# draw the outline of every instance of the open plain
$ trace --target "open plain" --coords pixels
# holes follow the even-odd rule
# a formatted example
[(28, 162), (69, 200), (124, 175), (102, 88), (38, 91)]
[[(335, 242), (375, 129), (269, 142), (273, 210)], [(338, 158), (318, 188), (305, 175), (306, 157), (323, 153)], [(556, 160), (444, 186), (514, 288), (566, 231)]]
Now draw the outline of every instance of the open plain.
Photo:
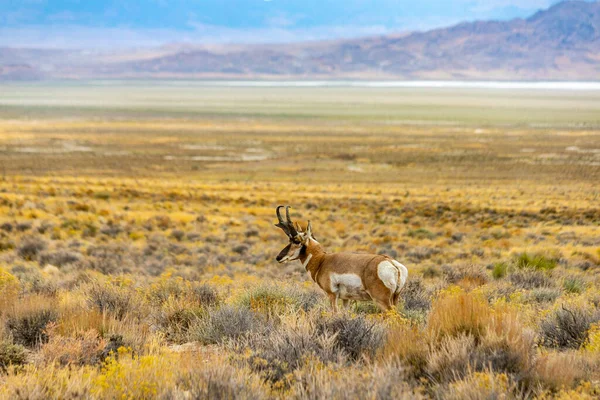
[[(600, 99), (599, 91), (319, 87), (260, 87), (177, 81), (150, 82), (0, 83), (0, 399), (81, 398), (243, 399), (397, 398), (597, 398), (600, 394)], [(329, 250), (388, 254), (407, 266), (410, 274), (396, 313), (383, 314), (369, 302), (358, 302), (334, 315), (324, 294), (308, 278), (300, 263), (276, 264), (275, 257), (288, 241), (274, 225), (276, 205), (291, 204), (293, 218), (305, 224), (310, 218), (316, 238)]]

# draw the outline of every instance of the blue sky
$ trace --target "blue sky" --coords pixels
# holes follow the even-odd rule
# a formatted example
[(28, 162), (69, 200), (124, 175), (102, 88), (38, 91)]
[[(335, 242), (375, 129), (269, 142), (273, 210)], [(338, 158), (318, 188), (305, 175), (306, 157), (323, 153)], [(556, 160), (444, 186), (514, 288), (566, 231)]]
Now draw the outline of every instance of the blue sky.
[(152, 46), (175, 42), (216, 43), (281, 42), (340, 38), (429, 29), (477, 19), (506, 19), (529, 16), (536, 11), (554, 4), (556, 0), (364, 0), (152, 0), (139, 1), (117, 0), (0, 0), (0, 45), (40, 47), (101, 47)]

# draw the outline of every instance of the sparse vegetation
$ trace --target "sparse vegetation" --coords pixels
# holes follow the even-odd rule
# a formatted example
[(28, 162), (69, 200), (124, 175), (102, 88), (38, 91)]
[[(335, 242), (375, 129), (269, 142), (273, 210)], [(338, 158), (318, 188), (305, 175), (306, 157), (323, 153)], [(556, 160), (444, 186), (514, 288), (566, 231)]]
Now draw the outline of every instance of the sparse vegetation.
[[(391, 120), (309, 120), (283, 117), (228, 119), (221, 114), (201, 119), (149, 119), (145, 117), (59, 120), (0, 120), (0, 138), (4, 173), (0, 190), (0, 399), (27, 398), (240, 398), (244, 399), (391, 398), (595, 398), (600, 392), (600, 307), (599, 274), (600, 260), (597, 150), (600, 134), (595, 126), (535, 127), (516, 124), (480, 126), (474, 116), (465, 125), (399, 124)], [(410, 270), (397, 310), (383, 315), (373, 303), (352, 301), (336, 315), (299, 263), (280, 265), (273, 260), (287, 241), (273, 226), (275, 204), (292, 203), (295, 220), (311, 220), (316, 237), (329, 250), (391, 254)], [(89, 151), (73, 151), (65, 143), (85, 144)]]

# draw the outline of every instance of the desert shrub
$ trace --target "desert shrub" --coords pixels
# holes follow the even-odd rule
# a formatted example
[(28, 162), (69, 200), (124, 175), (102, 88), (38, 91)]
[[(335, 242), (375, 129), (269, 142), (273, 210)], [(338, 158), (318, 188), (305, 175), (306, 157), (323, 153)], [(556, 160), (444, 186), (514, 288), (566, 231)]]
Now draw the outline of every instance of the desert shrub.
[(547, 288), (551, 288), (555, 286), (555, 281), (549, 277), (546, 273), (538, 270), (518, 270), (512, 272), (508, 277), (509, 281), (514, 285), (520, 288), (524, 289)]
[(193, 297), (199, 301), (201, 305), (209, 306), (213, 306), (219, 304), (219, 298), (218, 294), (215, 289), (211, 286), (207, 284), (198, 284), (192, 286), (192, 291)]
[(15, 226), (16, 230), (20, 232), (24, 232), (30, 230), (32, 227), (32, 223), (27, 221), (21, 221), (23, 222), (18, 222)]
[(367, 322), (365, 318), (361, 316), (353, 318), (345, 316), (340, 316), (319, 321), (317, 325), (317, 332), (320, 336), (324, 334), (331, 335), (335, 335), (335, 345), (336, 349), (343, 352), (349, 360), (356, 361), (365, 356), (370, 357), (374, 356), (382, 344), (383, 336), (383, 332), (375, 323)]
[(154, 324), (160, 331), (164, 333), (167, 339), (174, 341), (181, 342), (186, 340), (189, 329), (198, 318), (202, 318), (205, 313), (205, 309), (200, 305), (183, 298), (170, 297), (156, 309), (151, 312), (151, 317)]
[(132, 253), (131, 249), (124, 245), (110, 244), (112, 245), (106, 245), (90, 246), (87, 250), (87, 256), (79, 264), (80, 268), (85, 269), (91, 269), (107, 275), (112, 274), (125, 273), (130, 272), (133, 268), (133, 264), (131, 259)]
[(296, 309), (310, 310), (318, 303), (319, 297), (315, 291), (301, 291), (295, 288), (270, 285), (263, 285), (252, 288), (239, 298), (239, 304), (253, 311), (264, 315), (270, 318), (281, 314), (289, 307)]
[(516, 310), (507, 306), (496, 305), (488, 323), (486, 333), (478, 345), (477, 351), (473, 355), (472, 364), (476, 370), (484, 371), (489, 368), (497, 372), (504, 372), (518, 375), (522, 375), (530, 370), (535, 358), (535, 334), (532, 330), (525, 327), (521, 322), (522, 318)]
[(519, 269), (533, 269), (541, 271), (547, 271), (551, 270), (555, 268), (557, 264), (557, 260), (540, 254), (531, 255), (525, 252), (517, 255), (514, 260), (515, 266)]
[(553, 303), (562, 293), (560, 289), (556, 288), (540, 287), (542, 288), (537, 288), (532, 290), (525, 295), (525, 301), (532, 301), (538, 303)]
[(173, 384), (177, 371), (174, 367), (178, 361), (175, 354), (152, 354), (136, 357), (131, 355), (131, 351), (122, 347), (118, 353), (107, 358), (100, 372), (93, 380), (92, 393), (97, 398), (118, 399), (147, 399), (154, 398)]
[(246, 369), (242, 368), (235, 368), (224, 363), (211, 363), (211, 368), (199, 368), (193, 367), (179, 373), (176, 379), (174, 388), (170, 388), (166, 390), (161, 394), (160, 398), (164, 400), (185, 398), (198, 399), (233, 400), (233, 399), (248, 400), (258, 400), (265, 399), (269, 397), (263, 387), (259, 378)]
[(38, 256), (40, 252), (44, 250), (47, 246), (45, 241), (39, 237), (35, 236), (29, 236), (24, 238), (23, 238), (17, 247), (17, 254), (22, 258), (26, 260), (31, 261), (35, 260)]
[(426, 369), (427, 373), (434, 381), (441, 382), (448, 382), (462, 378), (466, 375), (469, 370), (476, 344), (473, 336), (461, 334), (455, 337), (446, 337), (441, 341), (440, 345), (430, 352), (427, 357), (427, 365)]
[(71, 264), (78, 262), (82, 259), (82, 254), (62, 249), (54, 252), (44, 252), (40, 254), (39, 259), (39, 263), (43, 266), (47, 264), (50, 264), (58, 267), (62, 267), (66, 265)]
[(44, 234), (50, 230), (54, 225), (51, 223), (47, 221), (43, 221), (37, 228), (37, 232), (41, 234)]
[(324, 363), (335, 362), (340, 362), (344, 360), (344, 354), (340, 352), (334, 336), (325, 331), (319, 334), (311, 318), (300, 318), (295, 314), (287, 316), (283, 324), (276, 329), (271, 327), (267, 334), (260, 334), (249, 336), (245, 344), (252, 352), (248, 360), (250, 368), (256, 372), (260, 373), (262, 377), (276, 388), (287, 388), (291, 383), (291, 373), (301, 367), (309, 360), (317, 360)]
[(190, 232), (186, 234), (186, 236), (187, 240), (192, 241), (196, 241), (200, 240), (202, 236), (200, 233), (196, 232)]
[(22, 365), (26, 362), (27, 358), (26, 351), (24, 347), (6, 340), (0, 340), (0, 372), (6, 372), (9, 366), (17, 366)]
[(225, 306), (215, 310), (209, 310), (206, 315), (195, 320), (189, 329), (189, 335), (190, 339), (199, 341), (207, 344), (218, 343), (222, 343), (229, 340), (235, 340), (240, 338), (257, 329), (259, 322), (257, 318), (252, 311), (244, 307)]
[(44, 366), (26, 365), (18, 370), (10, 370), (7, 376), (3, 377), (3, 383), (0, 387), (0, 398), (20, 400), (29, 399), (35, 400), (50, 399), (75, 399), (92, 398), (91, 387), (92, 389), (92, 381), (90, 377), (95, 375), (95, 371), (90, 367), (79, 368), (73, 369), (63, 368), (55, 364), (49, 364)]
[(431, 300), (421, 280), (417, 278), (413, 278), (408, 280), (401, 292), (401, 298), (403, 302), (403, 306), (404, 310), (415, 311), (424, 311), (429, 309), (431, 305)]
[(600, 320), (600, 314), (596, 311), (590, 310), (582, 306), (573, 305), (571, 306), (562, 305), (551, 312), (540, 324), (540, 340), (541, 344), (548, 347), (577, 349), (587, 340), (588, 334), (591, 324)]
[(185, 236), (185, 232), (181, 230), (175, 229), (177, 230), (173, 230), (170, 235), (171, 237), (178, 241), (182, 241)]
[(338, 400), (357, 398), (358, 399), (421, 399), (426, 398), (423, 393), (413, 389), (406, 380), (405, 370), (401, 364), (394, 362), (386, 362), (372, 367), (365, 371), (352, 367), (341, 366), (336, 364), (326, 365), (316, 361), (307, 363), (306, 367), (295, 371), (294, 375), (293, 398), (303, 400), (333, 399)]
[(122, 232), (123, 232), (123, 228), (118, 224), (113, 223), (109, 223), (102, 226), (99, 231), (102, 234), (115, 238)]
[(132, 349), (127, 344), (123, 336), (119, 334), (111, 334), (103, 349), (101, 350), (99, 358), (100, 360), (105, 361), (109, 357), (113, 357), (118, 358), (120, 349)]
[(578, 355), (571, 352), (549, 352), (547, 353), (542, 353), (538, 358), (533, 371), (533, 378), (535, 382), (550, 390), (557, 391), (561, 389), (573, 387), (576, 382), (584, 377), (584, 373), (582, 369), (583, 365)]
[(140, 305), (136, 296), (136, 292), (129, 286), (118, 281), (107, 281), (102, 283), (98, 281), (94, 281), (83, 288), (89, 306), (97, 310), (101, 313), (109, 313), (119, 320), (123, 319), (128, 314), (135, 314), (140, 311), (138, 307)]
[(357, 301), (351, 307), (352, 311), (358, 314), (380, 314), (381, 310), (374, 302), (370, 301)]
[(111, 193), (107, 191), (102, 191), (94, 193), (94, 197), (97, 199), (105, 200), (109, 200), (111, 196)]
[(467, 287), (474, 287), (482, 285), (488, 282), (489, 278), (485, 269), (479, 266), (470, 264), (471, 265), (462, 265), (454, 266), (446, 265), (442, 268), (445, 279), (452, 284), (458, 284)]
[(20, 286), (19, 282), (16, 277), (8, 272), (4, 268), (0, 267), (0, 315), (4, 313), (17, 299), (20, 290)]
[(431, 257), (440, 253), (440, 250), (436, 248), (424, 246), (419, 246), (413, 248), (406, 252), (406, 256), (413, 261), (418, 263), (419, 262), (431, 258)]
[(431, 311), (428, 320), (428, 327), (431, 332), (440, 339), (446, 336), (457, 336), (463, 334), (472, 335), (477, 339), (485, 333), (486, 327), (489, 322), (491, 311), (489, 306), (482, 296), (458, 290), (459, 291), (450, 291), (443, 293), (433, 302)]
[(6, 232), (12, 232), (13, 228), (13, 225), (9, 222), (5, 222), (0, 225), (0, 229)]
[(581, 294), (585, 289), (586, 284), (584, 280), (580, 278), (575, 276), (567, 277), (563, 280), (563, 289), (568, 293)]
[(232, 250), (234, 253), (241, 254), (239, 255), (244, 254), (249, 250), (249, 246), (248, 246), (244, 244), (237, 244), (232, 247)]
[(188, 281), (180, 277), (173, 278), (169, 272), (161, 276), (160, 279), (152, 284), (145, 293), (146, 298), (152, 305), (160, 305), (171, 299), (186, 299), (191, 305), (202, 306), (209, 306), (216, 305), (219, 301), (218, 294), (213, 287), (207, 284), (201, 284)]
[(14, 249), (15, 247), (15, 242), (11, 239), (6, 238), (2, 237), (1, 239), (0, 237), (0, 252), (8, 251)]
[(405, 234), (409, 237), (417, 239), (434, 239), (436, 236), (436, 234), (424, 228), (418, 228), (414, 230), (410, 230)]
[(47, 330), (49, 335), (49, 339), (47, 343), (43, 345), (40, 351), (41, 356), (44, 361), (50, 363), (55, 362), (61, 365), (91, 365), (101, 361), (101, 354), (106, 345), (104, 341), (94, 329), (79, 333), (75, 337), (58, 335), (55, 328), (49, 327)]
[(485, 334), (477, 340), (471, 335), (447, 336), (436, 347), (432, 348), (428, 356), (427, 365), (428, 376), (435, 382), (449, 382), (464, 378), (470, 371), (488, 371), (503, 372), (513, 374), (523, 374), (529, 371), (533, 362), (535, 344), (533, 332), (527, 331), (522, 327), (516, 314), (503, 311), (499, 312), (495, 311), (493, 317), (489, 322)]
[(426, 278), (434, 278), (442, 276), (442, 272), (437, 267), (433, 266), (428, 266), (423, 269), (423, 277)]
[(54, 322), (58, 319), (58, 315), (56, 302), (52, 299), (41, 296), (30, 296), (17, 304), (8, 312), (6, 322), (7, 328), (13, 338), (15, 343), (30, 347), (46, 342), (48, 339), (46, 328), (50, 322)]
[(451, 384), (446, 392), (440, 395), (441, 398), (452, 400), (510, 399), (516, 399), (527, 396), (521, 396), (517, 385), (513, 383), (508, 375), (503, 373), (498, 374), (493, 372), (475, 372), (464, 378)]
[(384, 345), (380, 352), (381, 359), (396, 361), (400, 362), (407, 366), (411, 375), (418, 378), (424, 375), (429, 351), (429, 340), (428, 333), (417, 325), (409, 324), (402, 321), (391, 324), (388, 330)]
[(495, 263), (492, 270), (492, 275), (494, 279), (499, 279), (504, 278), (507, 274), (508, 269), (508, 265), (506, 263), (500, 262), (499, 263)]

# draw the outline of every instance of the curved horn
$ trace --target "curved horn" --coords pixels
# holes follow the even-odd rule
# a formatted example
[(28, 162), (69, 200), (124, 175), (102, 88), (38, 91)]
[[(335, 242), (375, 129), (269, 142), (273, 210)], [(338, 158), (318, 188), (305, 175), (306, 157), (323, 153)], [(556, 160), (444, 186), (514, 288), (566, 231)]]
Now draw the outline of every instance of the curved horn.
[(286, 215), (287, 223), (291, 236), (294, 237), (298, 235), (298, 233), (294, 227), (294, 225), (290, 217), (289, 210), (290, 206), (286, 206)]
[(280, 209), (284, 207), (285, 206), (279, 205), (276, 209), (277, 219), (278, 217), (278, 223), (274, 225), (282, 229), (286, 235), (291, 236), (291, 234), (288, 225), (283, 219), (283, 218), (280, 213)]

